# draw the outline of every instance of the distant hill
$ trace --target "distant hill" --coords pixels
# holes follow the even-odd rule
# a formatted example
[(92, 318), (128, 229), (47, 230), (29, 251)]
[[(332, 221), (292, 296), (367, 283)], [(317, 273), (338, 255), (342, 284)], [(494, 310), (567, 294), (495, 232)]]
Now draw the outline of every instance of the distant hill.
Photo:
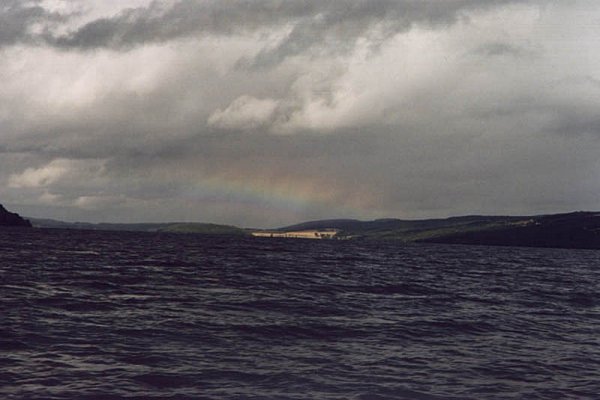
[(426, 238), (420, 241), (435, 243), (482, 245), (493, 245), (539, 247), (575, 248), (590, 249), (600, 249), (600, 213), (592, 212), (574, 212), (574, 213), (550, 215), (533, 217), (521, 224), (514, 224), (487, 230), (457, 232), (441, 236)]
[(248, 231), (234, 226), (205, 223), (108, 223), (67, 222), (49, 219), (30, 218), (34, 227), (43, 228), (68, 229), (94, 230), (113, 231), (130, 231), (153, 232), (193, 233), (203, 234), (247, 235)]
[(383, 219), (371, 221), (348, 220), (347, 219), (311, 221), (278, 229), (283, 232), (314, 229), (338, 229), (337, 239), (396, 240), (407, 242), (424, 242), (433, 243), (543, 247), (600, 249), (600, 212), (575, 212), (574, 213), (534, 216), (465, 216), (442, 219), (415, 220)]
[(156, 231), (162, 227), (163, 227), (169, 224), (155, 223), (121, 224), (117, 223), (98, 223), (76, 222), (68, 222), (50, 219), (29, 218), (33, 226), (37, 228), (75, 229), (90, 230), (101, 230), (124, 231), (150, 231), (148, 232)]
[(349, 230), (355, 227), (369, 222), (365, 222), (353, 219), (331, 219), (329, 220), (324, 220), (310, 221), (288, 226), (277, 229), (279, 231), (287, 232), (294, 231), (311, 230), (315, 230), (331, 228), (341, 229), (345, 230), (347, 229)]
[(10, 212), (5, 209), (3, 205), (0, 204), (0, 226), (14, 226), (27, 227), (31, 227), (31, 222), (21, 217), (19, 214)]
[(282, 237), (276, 233), (295, 232), (294, 237), (303, 237), (299, 232), (336, 230), (333, 239), (358, 240), (394, 240), (402, 242), (413, 242), (482, 245), (600, 249), (600, 212), (575, 212), (571, 213), (534, 216), (486, 216), (476, 215), (424, 220), (382, 219), (370, 221), (363, 221), (351, 219), (336, 219), (312, 221), (270, 230), (252, 230), (226, 225), (199, 223), (152, 223), (124, 224), (102, 223), (96, 224), (79, 222), (73, 223), (44, 219), (30, 219), (34, 227), (72, 229), (161, 232), (236, 235), (242, 236), (257, 233), (273, 232), (272, 237)]
[(452, 233), (500, 227), (529, 219), (531, 217), (487, 216), (464, 216), (442, 219), (412, 220), (390, 219), (381, 219), (370, 221), (348, 220), (330, 220), (312, 221), (278, 229), (285, 232), (312, 229), (336, 229), (340, 230), (337, 236), (345, 238), (379, 239), (396, 239), (406, 241), (413, 241)]
[(175, 223), (173, 224), (169, 224), (165, 227), (158, 230), (161, 231), (179, 233), (196, 233), (218, 235), (235, 235), (242, 236), (249, 235), (249, 232), (243, 229), (234, 226), (205, 223)]

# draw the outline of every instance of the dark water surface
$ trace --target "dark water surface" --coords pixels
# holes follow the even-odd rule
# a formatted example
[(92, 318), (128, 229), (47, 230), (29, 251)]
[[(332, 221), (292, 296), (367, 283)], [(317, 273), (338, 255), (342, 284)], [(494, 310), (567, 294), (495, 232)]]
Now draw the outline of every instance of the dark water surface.
[(0, 399), (390, 399), (600, 399), (600, 251), (363, 243), (137, 233), (45, 230), (0, 230)]

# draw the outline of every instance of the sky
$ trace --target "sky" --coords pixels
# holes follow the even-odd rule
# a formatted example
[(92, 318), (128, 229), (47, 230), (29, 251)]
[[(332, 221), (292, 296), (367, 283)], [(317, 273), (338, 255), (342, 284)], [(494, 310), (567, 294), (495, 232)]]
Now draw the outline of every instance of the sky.
[(600, 209), (600, 2), (593, 0), (195, 0), (0, 0), (0, 202), (10, 210), (32, 217), (95, 222), (150, 222), (189, 221), (223, 223), (247, 227), (273, 227), (322, 218), (428, 218), (472, 214), (524, 215)]

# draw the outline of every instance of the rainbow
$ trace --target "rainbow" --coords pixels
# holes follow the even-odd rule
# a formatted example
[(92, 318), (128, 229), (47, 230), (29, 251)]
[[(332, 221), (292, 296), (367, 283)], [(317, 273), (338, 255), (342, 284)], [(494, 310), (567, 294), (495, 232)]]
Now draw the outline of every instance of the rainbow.
[(187, 200), (192, 202), (223, 203), (237, 204), (247, 209), (259, 211), (275, 211), (294, 214), (313, 209), (324, 209), (331, 208), (336, 216), (358, 216), (365, 215), (365, 209), (353, 205), (352, 199), (344, 199), (343, 204), (340, 200), (341, 195), (330, 188), (321, 186), (312, 181), (306, 180), (256, 179), (224, 177), (220, 176), (196, 181), (184, 195)]

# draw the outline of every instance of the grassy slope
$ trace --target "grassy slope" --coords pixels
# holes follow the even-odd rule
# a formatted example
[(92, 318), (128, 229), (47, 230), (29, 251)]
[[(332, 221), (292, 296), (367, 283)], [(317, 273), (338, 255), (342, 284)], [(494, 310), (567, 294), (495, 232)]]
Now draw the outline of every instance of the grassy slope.
[(591, 212), (577, 212), (575, 213), (550, 215), (546, 216), (533, 217), (530, 223), (519, 225), (510, 225), (493, 229), (488, 229), (476, 232), (472, 231), (455, 232), (451, 234), (427, 238), (420, 241), (435, 243), (518, 246), (539, 247), (574, 248), (593, 249), (600, 249), (600, 214)]
[(313, 221), (280, 229), (284, 230), (336, 228), (340, 230), (338, 238), (377, 240), (397, 240), (407, 242), (421, 242), (459, 244), (497, 245), (542, 247), (577, 248), (600, 249), (600, 214), (593, 212), (576, 212), (574, 213), (539, 216), (508, 217), (502, 216), (471, 216), (440, 219), (410, 221), (389, 219), (372, 221), (338, 220)]
[(337, 236), (346, 238), (379, 239), (387, 239), (407, 241), (413, 241), (448, 235), (461, 232), (486, 230), (500, 228), (512, 224), (521, 223), (530, 217), (465, 216), (467, 217), (455, 217), (446, 219), (414, 220), (385, 219), (372, 221), (336, 220), (313, 221), (280, 229), (286, 231), (309, 229), (320, 229), (333, 228), (341, 230)]

